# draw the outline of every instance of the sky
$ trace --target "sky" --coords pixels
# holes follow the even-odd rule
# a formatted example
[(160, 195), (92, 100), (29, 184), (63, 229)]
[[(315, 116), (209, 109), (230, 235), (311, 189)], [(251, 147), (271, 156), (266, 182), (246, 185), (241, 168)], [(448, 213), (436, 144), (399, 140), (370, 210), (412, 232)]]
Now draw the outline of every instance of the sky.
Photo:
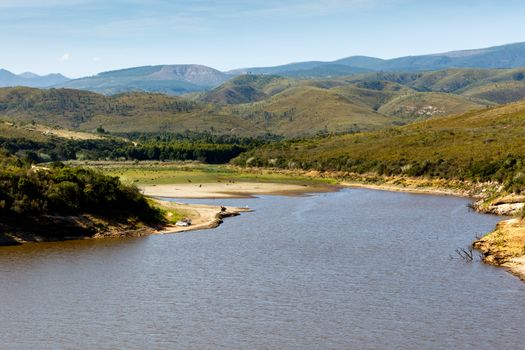
[(479, 48), (525, 41), (525, 1), (519, 0), (232, 0), (0, 0), (0, 67), (18, 73), (29, 71), (39, 74), (60, 73), (73, 77), (92, 75), (102, 71), (146, 65), (167, 64), (202, 64), (221, 70), (261, 66), (271, 66), (301, 61), (316, 60), (328, 61), (355, 55), (362, 55), (386, 58), (451, 51), (460, 49)]

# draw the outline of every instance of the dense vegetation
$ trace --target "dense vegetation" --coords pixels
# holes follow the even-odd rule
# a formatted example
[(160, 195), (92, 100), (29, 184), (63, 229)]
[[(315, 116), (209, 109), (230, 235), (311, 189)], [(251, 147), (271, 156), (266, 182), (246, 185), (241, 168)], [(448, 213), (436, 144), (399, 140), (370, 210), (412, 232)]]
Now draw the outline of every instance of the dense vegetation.
[(55, 214), (69, 215), (80, 214), (91, 214), (115, 217), (125, 217), (134, 216), (146, 222), (155, 222), (159, 220), (158, 212), (150, 207), (145, 199), (136, 188), (121, 184), (118, 178), (106, 176), (94, 170), (79, 168), (70, 168), (59, 164), (48, 168), (32, 168), (19, 161), (15, 160), (6, 165), (4, 161), (0, 175), (0, 212), (4, 215), (32, 215)]
[(500, 107), (449, 117), (436, 118), (406, 126), (368, 133), (289, 141), (267, 145), (242, 155), (233, 162), (240, 165), (286, 168), (313, 169), (324, 171), (333, 171), (363, 173), (370, 172), (387, 175), (399, 175), (433, 177), (479, 181), (495, 181), (505, 184), (506, 189), (513, 192), (521, 192), (525, 190), (525, 139), (522, 134), (525, 127), (525, 101)]
[(272, 135), (267, 135), (263, 137), (253, 138), (219, 135), (215, 135), (208, 133), (187, 133), (183, 134), (161, 133), (140, 133), (120, 134), (125, 137), (108, 137), (96, 139), (76, 140), (54, 137), (45, 137), (35, 140), (28, 138), (32, 136), (29, 132), (23, 133), (21, 129), (16, 129), (17, 133), (11, 137), (0, 137), (0, 147), (8, 151), (9, 153), (34, 162), (48, 162), (70, 160), (179, 160), (196, 160), (208, 163), (226, 163), (243, 152), (269, 142), (281, 139)]
[[(2, 152), (0, 158), (0, 242), (7, 235), (16, 236), (36, 233), (40, 236), (53, 238), (89, 236), (104, 228), (108, 223), (115, 225), (123, 224), (127, 227), (135, 227), (140, 224), (157, 225), (164, 222), (163, 213), (150, 205), (144, 196), (133, 186), (123, 185), (117, 177), (107, 176), (93, 169), (70, 168), (58, 163), (48, 167), (36, 167), (25, 161)], [(83, 219), (74, 219), (77, 215)]]

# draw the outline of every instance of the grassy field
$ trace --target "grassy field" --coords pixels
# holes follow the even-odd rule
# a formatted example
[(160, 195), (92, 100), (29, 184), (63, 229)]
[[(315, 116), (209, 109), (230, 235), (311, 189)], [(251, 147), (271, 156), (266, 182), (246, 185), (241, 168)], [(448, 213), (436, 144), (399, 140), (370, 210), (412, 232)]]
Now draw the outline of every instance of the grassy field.
[(336, 180), (324, 179), (317, 179), (305, 176), (299, 176), (291, 174), (284, 174), (276, 171), (266, 170), (254, 170), (244, 169), (227, 165), (212, 165), (195, 162), (68, 162), (72, 165), (79, 165), (98, 169), (108, 175), (117, 176), (125, 183), (132, 183), (138, 185), (150, 185), (173, 184), (193, 183), (244, 182), (284, 183), (301, 185), (306, 184), (334, 184)]

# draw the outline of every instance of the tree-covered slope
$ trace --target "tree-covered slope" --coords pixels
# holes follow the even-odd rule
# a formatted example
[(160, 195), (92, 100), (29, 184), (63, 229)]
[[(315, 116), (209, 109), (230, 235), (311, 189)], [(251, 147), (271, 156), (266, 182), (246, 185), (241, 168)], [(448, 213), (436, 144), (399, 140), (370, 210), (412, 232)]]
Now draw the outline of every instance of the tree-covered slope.
[(525, 183), (525, 140), (523, 136), (525, 128), (525, 101), (512, 104), (453, 116), (430, 119), (405, 126), (392, 128), (374, 132), (283, 142), (262, 147), (244, 154), (235, 161), (239, 165), (274, 166), (285, 168), (293, 168), (358, 172), (375, 172), (381, 174), (390, 174), (468, 179), (483, 181), (494, 180), (503, 182), (510, 188), (522, 188)]

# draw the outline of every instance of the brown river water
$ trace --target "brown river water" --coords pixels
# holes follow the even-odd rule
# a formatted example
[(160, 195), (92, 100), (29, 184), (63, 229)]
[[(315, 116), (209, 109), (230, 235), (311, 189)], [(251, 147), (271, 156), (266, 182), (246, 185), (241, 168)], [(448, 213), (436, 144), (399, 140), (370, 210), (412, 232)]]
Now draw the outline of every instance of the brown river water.
[(0, 349), (395, 349), (525, 349), (525, 285), (506, 271), (477, 262), (467, 263), (455, 258), (455, 248), (468, 246), (477, 235), (490, 231), (501, 218), (469, 212), (467, 199), (354, 189), (302, 197), (266, 196), (254, 199), (236, 199), (205, 202), (252, 207), (255, 211), (227, 220), (219, 229), (133, 239), (75, 241), (0, 248)]

